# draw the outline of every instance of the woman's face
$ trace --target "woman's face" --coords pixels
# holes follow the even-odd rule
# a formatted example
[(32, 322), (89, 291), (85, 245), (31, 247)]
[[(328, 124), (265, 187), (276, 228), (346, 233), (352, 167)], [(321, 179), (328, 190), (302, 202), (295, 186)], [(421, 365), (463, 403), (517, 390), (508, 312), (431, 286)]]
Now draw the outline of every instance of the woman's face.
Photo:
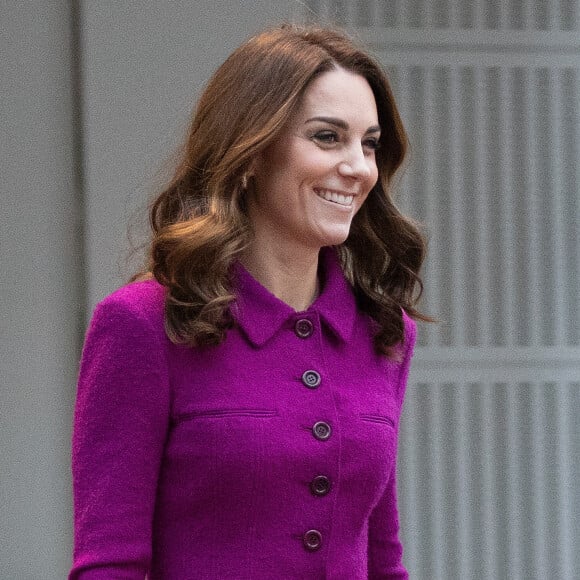
[(248, 200), (248, 211), (258, 243), (282, 244), (311, 249), (340, 244), (346, 240), (352, 220), (376, 182), (378, 173), (375, 156), (380, 134), (376, 104), (372, 90), (365, 78), (342, 69), (337, 69), (325, 73), (315, 79), (306, 90), (300, 107), (278, 138), (254, 161), (253, 172), (255, 187)]

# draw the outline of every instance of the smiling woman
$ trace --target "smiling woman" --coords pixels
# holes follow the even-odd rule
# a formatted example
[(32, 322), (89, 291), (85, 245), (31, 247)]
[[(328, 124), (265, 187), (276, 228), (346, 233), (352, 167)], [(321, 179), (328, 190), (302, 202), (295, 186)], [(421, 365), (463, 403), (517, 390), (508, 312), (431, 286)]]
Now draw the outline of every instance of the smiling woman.
[(305, 91), (299, 107), (276, 140), (255, 158), (249, 170), (254, 179), (253, 186), (248, 193), (248, 217), (252, 224), (253, 238), (246, 254), (248, 264), (261, 254), (257, 249), (262, 247), (277, 255), (282, 263), (292, 263), (303, 270), (299, 262), (308, 259), (311, 266), (316, 266), (320, 247), (341, 245), (348, 237), (352, 220), (377, 182), (378, 172), (375, 156), (380, 134), (376, 104), (372, 90), (364, 77), (339, 67), (316, 77)]
[(98, 305), (87, 334), (79, 379), (73, 448), (75, 507), (75, 553), (70, 579), (123, 578), (159, 580), (180, 579), (407, 578), (398, 533), (396, 494), (396, 455), (400, 414), (416, 335), (414, 318), (427, 319), (414, 308), (422, 287), (419, 275), (425, 243), (412, 222), (400, 214), (390, 198), (391, 179), (405, 158), (406, 138), (388, 82), (379, 65), (340, 31), (283, 26), (259, 34), (237, 49), (216, 72), (199, 102), (174, 179), (152, 204), (150, 266)]

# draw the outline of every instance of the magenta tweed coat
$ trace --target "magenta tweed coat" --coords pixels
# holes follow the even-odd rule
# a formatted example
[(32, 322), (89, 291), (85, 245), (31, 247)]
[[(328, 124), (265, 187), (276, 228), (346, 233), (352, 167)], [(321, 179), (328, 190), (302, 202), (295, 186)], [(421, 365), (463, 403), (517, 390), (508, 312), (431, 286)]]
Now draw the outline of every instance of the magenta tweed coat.
[(113, 293), (97, 306), (86, 338), (79, 379), (73, 442), (75, 548), (70, 580), (143, 580), (147, 573), (149, 580), (408, 579), (403, 563), (396, 503), (396, 456), (399, 419), (417, 327), (405, 314), (405, 339), (397, 361), (375, 354), (372, 344), (373, 321), (357, 310), (352, 290), (344, 277), (333, 249), (321, 252), (323, 291), (310, 309), (298, 313), (272, 295), (239, 265), (235, 266), (235, 324), (221, 345), (196, 349), (170, 343), (163, 330), (163, 289), (156, 281), (134, 282)]

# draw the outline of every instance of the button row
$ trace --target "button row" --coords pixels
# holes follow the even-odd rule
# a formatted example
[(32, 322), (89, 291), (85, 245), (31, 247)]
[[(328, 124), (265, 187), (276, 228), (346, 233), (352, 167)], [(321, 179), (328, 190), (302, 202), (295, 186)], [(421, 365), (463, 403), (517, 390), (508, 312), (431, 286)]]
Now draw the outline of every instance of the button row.
[[(311, 552), (318, 551), (322, 545), (322, 535), (318, 530), (312, 529), (304, 533), (302, 538), (305, 549)], [(330, 490), (330, 481), (328, 477), (323, 475), (318, 475), (310, 482), (310, 491), (315, 496), (321, 497), (327, 495)], [(313, 334), (314, 328), (312, 322), (307, 319), (299, 319), (295, 324), (295, 334), (300, 338), (307, 339)], [(325, 441), (331, 436), (331, 429), (329, 424), (323, 421), (317, 421), (312, 428), (313, 437), (321, 441)], [(314, 389), (318, 387), (321, 383), (321, 376), (317, 371), (311, 370), (306, 370), (301, 377), (302, 382), (307, 388)]]

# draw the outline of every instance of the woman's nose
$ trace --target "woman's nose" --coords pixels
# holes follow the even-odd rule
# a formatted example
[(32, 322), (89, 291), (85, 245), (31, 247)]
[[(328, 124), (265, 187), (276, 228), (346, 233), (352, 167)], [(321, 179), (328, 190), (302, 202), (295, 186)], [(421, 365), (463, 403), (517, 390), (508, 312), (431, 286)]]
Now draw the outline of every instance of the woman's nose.
[(369, 177), (371, 175), (372, 169), (371, 165), (374, 163), (374, 159), (367, 158), (363, 149), (358, 147), (347, 150), (348, 154), (344, 158), (338, 165), (338, 170), (341, 175), (347, 177), (359, 178), (360, 179)]

